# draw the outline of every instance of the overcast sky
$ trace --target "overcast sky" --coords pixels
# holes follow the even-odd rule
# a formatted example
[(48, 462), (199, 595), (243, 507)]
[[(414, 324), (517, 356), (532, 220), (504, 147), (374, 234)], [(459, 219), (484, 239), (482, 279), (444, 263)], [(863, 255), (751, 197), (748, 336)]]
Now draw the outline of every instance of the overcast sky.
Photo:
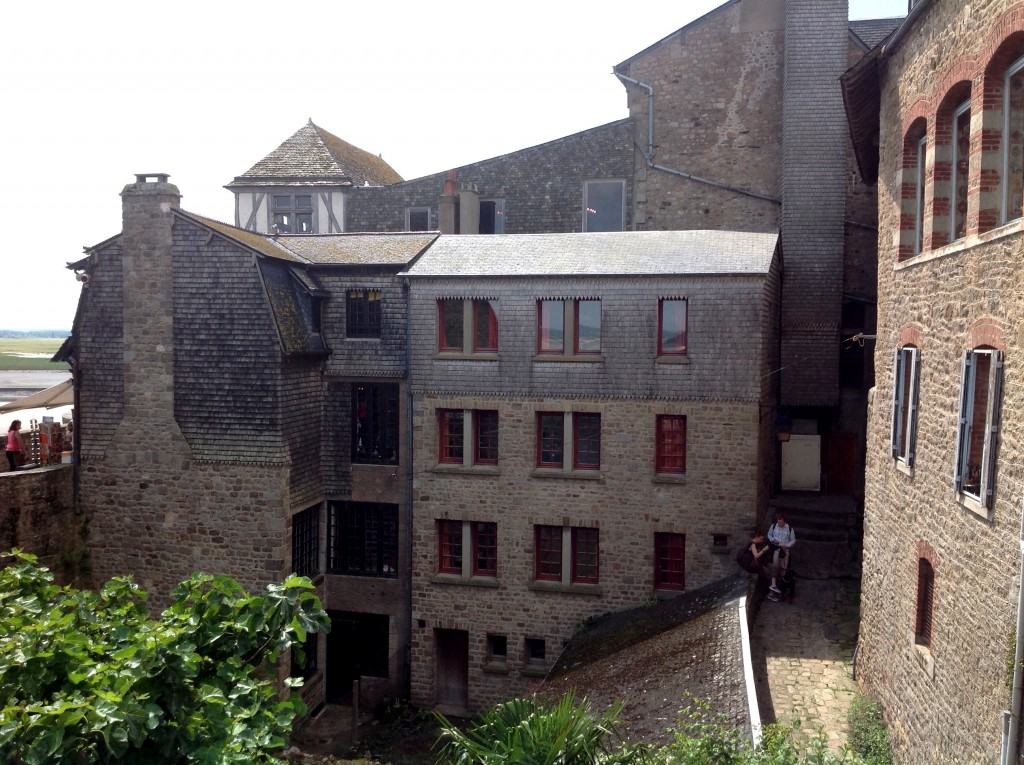
[[(615, 65), (717, 6), (721, 0), (668, 0), (638, 5), (634, 16), (613, 12), (630, 5), (527, 0), (512, 3), (448, 0), (433, 3), (375, 0), (291, 3), (265, 0), (178, 0), (172, 3), (57, 0), (49, 3), (10, 3), (4, 10), (4, 39), (0, 49), (4, 116), (0, 124), (5, 169), (0, 204), (10, 223), (2, 249), (0, 329), (70, 328), (80, 287), (64, 265), (81, 257), (83, 249), (120, 232), (120, 190), (139, 173), (169, 173), (182, 194), (184, 209), (233, 223), (233, 197), (223, 186), (253, 165), (309, 120), (369, 152), (381, 154), (402, 177), (410, 179), (531, 146), (627, 116), (625, 90), (610, 72)], [(850, 0), (851, 18), (879, 18), (905, 15), (907, 0)]]

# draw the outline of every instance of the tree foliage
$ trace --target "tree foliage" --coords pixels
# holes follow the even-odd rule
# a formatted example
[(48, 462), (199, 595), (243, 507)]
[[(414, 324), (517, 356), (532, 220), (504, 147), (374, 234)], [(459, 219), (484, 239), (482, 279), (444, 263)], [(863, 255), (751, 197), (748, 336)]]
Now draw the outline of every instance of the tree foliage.
[(35, 557), (15, 551), (13, 564), (0, 571), (0, 761), (28, 765), (102, 763), (194, 763), (213, 764), (273, 762), (272, 752), (285, 746), (294, 717), (307, 711), (296, 693), (282, 699), (275, 683), (260, 670), (290, 648), (301, 646), (309, 632), (327, 631), (329, 622), (307, 578), (293, 576), (253, 597), (230, 577), (196, 574), (173, 590), (174, 603), (154, 620), (145, 608), (147, 594), (129, 578), (114, 578), (99, 593), (54, 585), (51, 572), (35, 565)]

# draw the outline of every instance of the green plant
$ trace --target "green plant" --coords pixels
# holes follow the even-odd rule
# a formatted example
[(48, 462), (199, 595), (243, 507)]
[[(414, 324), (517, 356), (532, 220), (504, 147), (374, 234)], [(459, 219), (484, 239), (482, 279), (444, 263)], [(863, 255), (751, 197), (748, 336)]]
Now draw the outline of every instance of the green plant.
[(174, 603), (156, 620), (145, 609), (146, 592), (128, 578), (114, 578), (99, 593), (54, 585), (52, 573), (35, 565), (36, 557), (13, 550), (13, 563), (0, 571), (0, 761), (22, 765), (102, 763), (273, 763), (272, 753), (286, 744), (293, 718), (306, 710), (297, 694), (281, 700), (277, 688), (260, 670), (288, 649), (300, 647), (309, 631), (326, 631), (330, 626), (308, 579), (293, 576), (253, 597), (230, 577), (197, 574), (174, 588)]
[(891, 752), (889, 736), (883, 716), (882, 708), (879, 702), (866, 696), (859, 695), (853, 701), (850, 708), (848, 719), (850, 726), (849, 740), (852, 751), (864, 759), (866, 765), (891, 765)]

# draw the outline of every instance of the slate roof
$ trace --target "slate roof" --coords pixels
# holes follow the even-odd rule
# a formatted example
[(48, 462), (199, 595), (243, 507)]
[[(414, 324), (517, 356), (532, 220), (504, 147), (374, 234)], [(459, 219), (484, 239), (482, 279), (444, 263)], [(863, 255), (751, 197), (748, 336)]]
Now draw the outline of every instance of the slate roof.
[(219, 221), (183, 211), (178, 211), (182, 216), (207, 227), (226, 237), (248, 248), (266, 256), (293, 262), (304, 263), (305, 261), (282, 246), (270, 236), (238, 228)]
[(699, 231), (660, 231), (507, 235), (481, 235), (439, 236), (436, 242), (401, 275), (413, 277), (547, 276), (569, 275), (587, 276), (722, 274), (739, 275), (768, 273), (778, 240), (778, 232)]
[(228, 189), (235, 187), (295, 185), (311, 186), (365, 185), (380, 186), (401, 182), (403, 178), (381, 158), (352, 145), (316, 125), (311, 120), (269, 154), (240, 176), (227, 185)]
[(899, 27), (905, 17), (898, 17), (879, 19), (851, 20), (849, 24), (850, 30), (864, 45), (868, 50), (872, 49), (882, 42)]
[(563, 652), (536, 695), (551, 703), (573, 688), (577, 698), (586, 697), (596, 711), (603, 711), (618, 699), (624, 701), (621, 713), (627, 740), (666, 744), (672, 738), (666, 730), (676, 722), (679, 710), (688, 704), (686, 696), (709, 701), (713, 712), (723, 714), (730, 723), (751, 735), (751, 717), (742, 654), (740, 599), (746, 592), (749, 577), (741, 573), (657, 604), (605, 616), (575, 635)]

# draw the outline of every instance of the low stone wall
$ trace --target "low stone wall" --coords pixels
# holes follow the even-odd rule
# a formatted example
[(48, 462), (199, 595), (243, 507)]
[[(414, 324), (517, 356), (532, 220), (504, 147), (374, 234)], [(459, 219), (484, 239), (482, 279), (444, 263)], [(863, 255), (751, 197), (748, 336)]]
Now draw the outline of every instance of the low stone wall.
[(59, 581), (71, 583), (87, 572), (88, 562), (85, 541), (85, 518), (75, 513), (73, 497), (73, 465), (58, 465), (43, 468), (0, 473), (0, 551), (6, 551), (16, 547), (38, 556), (41, 564), (52, 570)]

